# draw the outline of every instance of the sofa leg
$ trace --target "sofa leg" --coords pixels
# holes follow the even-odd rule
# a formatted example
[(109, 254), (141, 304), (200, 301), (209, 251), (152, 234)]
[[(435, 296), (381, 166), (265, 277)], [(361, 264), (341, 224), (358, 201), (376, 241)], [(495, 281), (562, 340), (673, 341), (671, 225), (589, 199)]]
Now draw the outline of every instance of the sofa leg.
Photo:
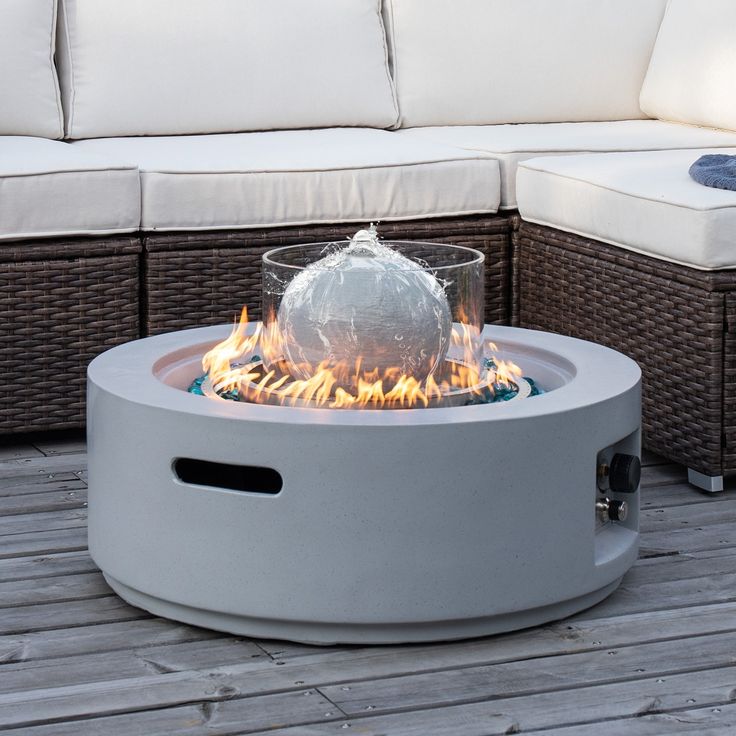
[(688, 469), (688, 480), (690, 484), (701, 490), (711, 493), (723, 492), (724, 488), (724, 478), (722, 475), (718, 476), (709, 476), (689, 468)]

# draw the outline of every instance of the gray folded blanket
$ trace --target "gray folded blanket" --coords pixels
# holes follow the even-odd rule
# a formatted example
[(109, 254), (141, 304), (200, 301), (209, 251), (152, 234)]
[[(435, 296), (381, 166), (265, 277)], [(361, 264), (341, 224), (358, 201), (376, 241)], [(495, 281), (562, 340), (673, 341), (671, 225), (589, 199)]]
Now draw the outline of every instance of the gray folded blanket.
[(689, 172), (692, 178), (697, 182), (706, 186), (716, 188), (736, 191), (736, 155), (711, 154), (703, 156), (690, 167)]

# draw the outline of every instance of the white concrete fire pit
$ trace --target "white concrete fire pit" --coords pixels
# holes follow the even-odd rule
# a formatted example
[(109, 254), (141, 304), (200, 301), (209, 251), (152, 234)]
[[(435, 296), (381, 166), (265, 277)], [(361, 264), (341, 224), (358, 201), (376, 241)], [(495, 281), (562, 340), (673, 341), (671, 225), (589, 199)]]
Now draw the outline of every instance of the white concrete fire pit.
[(630, 359), (602, 347), (562, 337), (509, 328), (483, 327), (483, 254), (467, 248), (433, 243), (381, 243), (372, 226), (348, 242), (284, 247), (264, 255), (264, 322), (248, 322), (246, 310), (234, 328), (208, 327), (135, 341), (99, 356), (89, 367), (89, 541), (91, 553), (112, 587), (127, 601), (160, 615), (234, 633), (318, 643), (386, 643), (459, 638), (505, 631), (556, 619), (597, 603), (614, 589), (636, 558), (638, 530), (640, 371)]
[(228, 327), (212, 327), (153, 337), (118, 347), (97, 358), (89, 369), (89, 525), (91, 554), (115, 591), (132, 604), (173, 619), (240, 634), (326, 644), (336, 642), (386, 643), (459, 638), (517, 629), (559, 618), (593, 605), (612, 592), (636, 558), (638, 510), (634, 459), (639, 453), (640, 371), (632, 361), (603, 347), (553, 335), (500, 327), (486, 328), (482, 338), (495, 341), (498, 353), (519, 364), (547, 393), (532, 398), (482, 405), (390, 410), (312, 408), (214, 400), (185, 391), (201, 371), (201, 356), (229, 333)]

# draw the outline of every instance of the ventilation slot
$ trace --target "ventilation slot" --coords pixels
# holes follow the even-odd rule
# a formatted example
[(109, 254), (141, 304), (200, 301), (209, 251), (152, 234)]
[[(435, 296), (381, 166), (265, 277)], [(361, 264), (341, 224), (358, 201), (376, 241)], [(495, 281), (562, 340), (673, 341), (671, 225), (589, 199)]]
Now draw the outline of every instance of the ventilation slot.
[(184, 458), (178, 458), (173, 465), (174, 472), (179, 480), (187, 484), (206, 486), (214, 488), (269, 495), (276, 495), (282, 490), (283, 480), (280, 474), (274, 469), (253, 466), (228, 464)]

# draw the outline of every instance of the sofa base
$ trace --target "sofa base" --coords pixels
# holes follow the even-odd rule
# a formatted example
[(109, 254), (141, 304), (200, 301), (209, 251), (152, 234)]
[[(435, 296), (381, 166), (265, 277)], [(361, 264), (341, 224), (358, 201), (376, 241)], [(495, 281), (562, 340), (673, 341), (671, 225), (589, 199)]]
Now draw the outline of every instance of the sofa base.
[(0, 388), (0, 435), (82, 427), (85, 419), (86, 367), (92, 358), (109, 348), (136, 338), (140, 333), (139, 279), (141, 246), (138, 236), (108, 237), (0, 243), (0, 296), (2, 319), (0, 326), (0, 365), (2, 369)]
[(646, 256), (552, 228), (521, 222), (514, 239), (514, 277), (517, 305), (514, 321), (525, 327), (555, 332), (598, 342), (627, 354), (639, 363), (643, 372), (643, 446), (685, 466), (708, 486), (714, 491), (719, 477), (736, 472), (736, 271), (706, 272)]
[[(252, 318), (260, 319), (261, 279), (261, 257), (267, 250), (286, 245), (344, 240), (356, 232), (360, 224), (349, 224), (304, 226), (275, 229), (157, 233), (144, 233), (146, 311), (145, 334), (155, 334), (201, 326), (220, 324), (234, 317), (245, 303)], [(510, 287), (511, 265), (509, 217), (502, 215), (477, 215), (461, 217), (379, 223), (379, 233), (384, 239), (443, 242), (477, 248), (486, 256), (486, 323), (508, 324), (510, 319)]]

